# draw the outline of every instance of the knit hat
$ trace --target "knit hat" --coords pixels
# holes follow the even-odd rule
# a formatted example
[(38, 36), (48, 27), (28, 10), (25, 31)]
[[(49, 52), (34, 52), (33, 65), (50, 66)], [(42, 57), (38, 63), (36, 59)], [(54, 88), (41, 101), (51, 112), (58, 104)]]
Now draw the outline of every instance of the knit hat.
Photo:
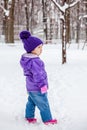
[(21, 38), (24, 46), (24, 50), (25, 49), (27, 53), (28, 51), (28, 53), (32, 51), (38, 46), (41, 44), (43, 44), (42, 40), (36, 37), (32, 36), (30, 32), (28, 31), (22, 31), (20, 34), (20, 40)]

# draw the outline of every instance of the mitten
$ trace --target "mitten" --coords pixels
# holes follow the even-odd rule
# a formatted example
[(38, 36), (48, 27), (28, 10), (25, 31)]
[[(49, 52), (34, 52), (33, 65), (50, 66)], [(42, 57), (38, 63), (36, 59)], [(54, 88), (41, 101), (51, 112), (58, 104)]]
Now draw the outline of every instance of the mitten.
[(41, 93), (43, 94), (47, 92), (47, 86), (45, 84), (42, 88), (41, 86)]

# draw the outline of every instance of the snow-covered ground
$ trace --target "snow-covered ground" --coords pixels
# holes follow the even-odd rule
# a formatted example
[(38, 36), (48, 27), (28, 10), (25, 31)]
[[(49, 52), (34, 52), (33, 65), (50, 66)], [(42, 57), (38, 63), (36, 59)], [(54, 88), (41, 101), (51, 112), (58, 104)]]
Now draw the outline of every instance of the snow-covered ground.
[(67, 49), (67, 63), (63, 65), (61, 63), (61, 46), (59, 45), (47, 45), (43, 47), (43, 52), (41, 56), (45, 63), (47, 72), (48, 72), (49, 86), (48, 96), (51, 108), (52, 113), (54, 118), (58, 119), (58, 124), (56, 125), (52, 125), (46, 126), (42, 123), (38, 109), (36, 109), (36, 117), (38, 121), (36, 124), (29, 124), (25, 121), (24, 116), (25, 105), (27, 100), (27, 95), (25, 85), (25, 78), (23, 75), (22, 69), (20, 66), (19, 61), (22, 53), (24, 53), (24, 50), (21, 44), (17, 45), (19, 44), (11, 45), (1, 44), (0, 47), (0, 130), (87, 130), (87, 48), (86, 46), (85, 50), (79, 49), (77, 49), (77, 45), (71, 45), (69, 49)]

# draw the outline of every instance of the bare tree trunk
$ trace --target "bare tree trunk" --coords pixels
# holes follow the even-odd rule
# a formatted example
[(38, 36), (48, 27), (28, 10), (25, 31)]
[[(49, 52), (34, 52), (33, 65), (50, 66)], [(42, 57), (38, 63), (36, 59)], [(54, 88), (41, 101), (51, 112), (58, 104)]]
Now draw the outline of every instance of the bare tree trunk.
[(42, 0), (43, 12), (43, 19), (44, 29), (45, 39), (48, 40), (47, 29), (47, 15), (46, 12), (47, 14), (46, 9), (46, 3), (47, 1), (46, 0)]
[[(65, 19), (64, 17), (64, 21), (62, 18), (62, 64), (66, 63), (66, 24)], [(64, 16), (65, 17), (65, 13)]]
[[(78, 43), (78, 48), (79, 46), (79, 37), (80, 33), (79, 35), (80, 31), (80, 27), (79, 22), (77, 22), (76, 35), (76, 43)], [(79, 21), (79, 2), (77, 5), (77, 21)]]
[(54, 39), (53, 38), (53, 31), (54, 19), (50, 18), (50, 40)]
[(10, 11), (9, 15), (8, 26), (8, 43), (14, 43), (14, 12), (15, 0), (12, 0)]
[(34, 21), (34, 0), (32, 0), (31, 5), (31, 23), (30, 30), (31, 28), (31, 33), (33, 33), (33, 29)]
[[(69, 43), (70, 43), (70, 10), (69, 8), (66, 12), (66, 44)], [(70, 0), (67, 0), (67, 4), (69, 4)]]
[[(64, 16), (64, 19), (62, 19), (62, 64), (66, 63), (66, 13), (67, 11), (63, 12), (62, 11), (62, 15)], [(62, 4), (64, 5), (66, 1), (67, 0), (63, 0), (63, 3)]]
[[(4, 13), (3, 26), (3, 35), (5, 35), (5, 41), (7, 44), (8, 40), (8, 24), (7, 26), (8, 20), (8, 16), (4, 15), (6, 14)], [(8, 0), (4, 0), (4, 8), (7, 9)]]
[(28, 4), (27, 0), (25, 0), (25, 8), (26, 20), (26, 29), (29, 30), (29, 19), (28, 8)]
[[(83, 47), (81, 48), (84, 49), (84, 48), (87, 44), (87, 16), (85, 19), (85, 30), (86, 36)], [(87, 15), (87, 2), (86, 0), (85, 7), (85, 11)]]
[[(86, 19), (86, 43), (87, 41), (87, 17)], [(86, 5), (86, 15), (87, 13), (87, 0), (86, 3), (85, 7)]]

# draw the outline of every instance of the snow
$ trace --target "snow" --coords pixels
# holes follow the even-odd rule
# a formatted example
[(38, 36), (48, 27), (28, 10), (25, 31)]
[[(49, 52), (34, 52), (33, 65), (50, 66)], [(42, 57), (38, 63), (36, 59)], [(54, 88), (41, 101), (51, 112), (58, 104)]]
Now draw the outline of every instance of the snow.
[(22, 45), (22, 44), (9, 45), (3, 44), (0, 43), (0, 129), (3, 130), (40, 130), (38, 129), (45, 130), (87, 130), (87, 49), (86, 45), (84, 50), (80, 49), (77, 49), (77, 45), (73, 44), (71, 45), (69, 49), (67, 49), (67, 63), (63, 65), (61, 63), (61, 48), (60, 44), (54, 45), (44, 45), (43, 49), (43, 53), (41, 54), (41, 58), (43, 59), (45, 63), (49, 81), (49, 87), (48, 96), (52, 113), (54, 118), (58, 119), (58, 124), (56, 125), (52, 125), (46, 126), (42, 123), (38, 108), (37, 110), (36, 108), (36, 117), (38, 121), (36, 124), (29, 124), (25, 121), (24, 116), (24, 112), (27, 99), (27, 95), (25, 85), (25, 78), (23, 75), (22, 69), (20, 66), (19, 61), (21, 56), (24, 52)]

